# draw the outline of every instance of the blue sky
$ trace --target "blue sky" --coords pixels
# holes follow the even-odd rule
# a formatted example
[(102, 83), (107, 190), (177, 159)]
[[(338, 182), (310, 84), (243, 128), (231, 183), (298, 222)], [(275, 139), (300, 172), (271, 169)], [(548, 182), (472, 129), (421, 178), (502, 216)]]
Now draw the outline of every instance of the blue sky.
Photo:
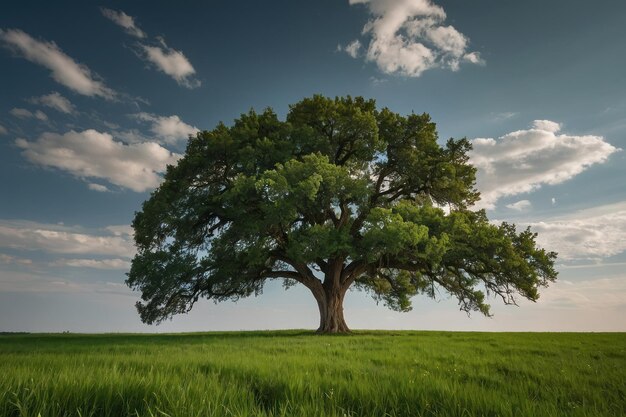
[(226, 329), (315, 328), (318, 320), (315, 302), (305, 289), (268, 285), (263, 296), (225, 304), (199, 303), (191, 313), (156, 327), (141, 324), (133, 305), (138, 296), (122, 285), (134, 249), (128, 224), (161, 177), (166, 164), (175, 162), (189, 134), (214, 127), (220, 120), (228, 124), (247, 109), (271, 106), (283, 117), (291, 104), (313, 94), (366, 96), (399, 113), (430, 112), (442, 139), (465, 136), (474, 142), (472, 161), (479, 169), (478, 184), (490, 219), (532, 226), (544, 246), (559, 253), (559, 281), (544, 291), (538, 303), (522, 302), (519, 308), (501, 306), (493, 299), (495, 318), (467, 317), (445, 293), (436, 301), (417, 297), (412, 313), (392, 313), (360, 292), (351, 292), (346, 299), (346, 320), (352, 328), (393, 328), (475, 330), (626, 331), (626, 291), (626, 141), (626, 4), (621, 1), (565, 1), (539, 2), (391, 0), (345, 1), (199, 2), (11, 2), (0, 7), (0, 331), (180, 331)]

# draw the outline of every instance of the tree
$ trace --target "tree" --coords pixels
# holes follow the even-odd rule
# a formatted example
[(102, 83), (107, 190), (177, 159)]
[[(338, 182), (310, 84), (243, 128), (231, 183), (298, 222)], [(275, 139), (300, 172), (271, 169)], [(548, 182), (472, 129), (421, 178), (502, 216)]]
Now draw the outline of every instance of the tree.
[(188, 312), (200, 297), (220, 301), (260, 294), (266, 281), (279, 278), (286, 287), (300, 283), (310, 290), (318, 304), (320, 316), (319, 333), (349, 332), (343, 316), (343, 300), (349, 287), (362, 288), (394, 310), (410, 311), (412, 296), (421, 293), (434, 298), (441, 289), (457, 298), (461, 310), (490, 314), (485, 295), (497, 295), (507, 304), (515, 304), (519, 296), (535, 301), (539, 297), (538, 289), (557, 279), (554, 264), (557, 255), (536, 246), (536, 235), (527, 229), (517, 234), (514, 224), (490, 224), (483, 210), (471, 211), (471, 207), (480, 197), (475, 188), (475, 169), (468, 163), (469, 140), (449, 140), (440, 147), (435, 125), (427, 114), (402, 116), (387, 109), (377, 110), (374, 100), (314, 96), (291, 106), (285, 122), (270, 109), (244, 114), (229, 127), (221, 123), (211, 131), (202, 131), (188, 141), (186, 152), (176, 166), (169, 166), (162, 185), (153, 192), (133, 221), (137, 250), (126, 283), (143, 294), (136, 306), (144, 323), (157, 323), (178, 313)]

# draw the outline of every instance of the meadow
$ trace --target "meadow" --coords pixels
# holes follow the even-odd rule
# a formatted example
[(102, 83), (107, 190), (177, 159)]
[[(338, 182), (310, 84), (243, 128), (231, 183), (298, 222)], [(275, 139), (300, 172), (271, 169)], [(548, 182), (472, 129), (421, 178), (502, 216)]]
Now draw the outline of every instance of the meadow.
[(319, 336), (307, 331), (274, 331), (149, 335), (113, 334), (94, 335), (62, 334), (0, 335), (0, 416), (44, 417), (51, 416), (242, 416), (369, 416), (456, 416), (460, 417), (481, 416), (626, 416), (626, 334), (414, 332), (358, 331), (346, 336)]

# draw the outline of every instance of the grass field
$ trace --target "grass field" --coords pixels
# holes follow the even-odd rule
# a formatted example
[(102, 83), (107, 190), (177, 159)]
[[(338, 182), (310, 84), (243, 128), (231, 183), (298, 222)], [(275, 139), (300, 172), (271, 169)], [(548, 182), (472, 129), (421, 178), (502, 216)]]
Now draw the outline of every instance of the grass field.
[(347, 336), (318, 336), (302, 331), (158, 335), (0, 335), (0, 416), (311, 416), (568, 416), (626, 416), (626, 334), (474, 333), (428, 332), (360, 332)]

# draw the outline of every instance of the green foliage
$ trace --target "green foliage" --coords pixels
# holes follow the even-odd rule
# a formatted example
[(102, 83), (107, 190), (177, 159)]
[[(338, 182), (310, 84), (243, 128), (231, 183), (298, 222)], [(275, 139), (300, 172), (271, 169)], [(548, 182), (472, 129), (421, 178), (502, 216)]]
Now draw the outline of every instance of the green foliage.
[(436, 127), (427, 114), (402, 116), (385, 109), (377, 110), (373, 99), (311, 97), (291, 106), (286, 121), (280, 121), (272, 110), (245, 113), (230, 126), (221, 125), (190, 138), (185, 154), (175, 167), (169, 166), (163, 183), (147, 200), (133, 222), (138, 250), (126, 284), (142, 292), (142, 301), (137, 306), (143, 320), (151, 324), (188, 310), (201, 297), (222, 301), (260, 293), (267, 279), (281, 279), (306, 285), (318, 297), (322, 287), (345, 289), (356, 283), (395, 310), (409, 311), (411, 296), (421, 293), (434, 297), (440, 288), (457, 297), (461, 310), (489, 313), (486, 295), (496, 294), (506, 303), (515, 303), (518, 295), (536, 301), (539, 289), (557, 278), (553, 266), (556, 254), (536, 247), (534, 234), (529, 229), (518, 234), (513, 225), (489, 223), (484, 212), (469, 209), (480, 198), (475, 188), (475, 170), (468, 162), (469, 141), (462, 139), (439, 144)]
[(390, 332), (358, 332), (349, 337), (315, 336), (310, 332), (289, 331), (285, 332), (255, 332), (172, 335), (44, 335), (0, 336), (0, 415), (4, 417), (79, 417), (219, 416), (262, 417), (276, 416), (363, 417), (378, 416), (401, 417), (469, 417), (478, 416), (521, 417), (620, 417), (626, 415), (626, 334)]

